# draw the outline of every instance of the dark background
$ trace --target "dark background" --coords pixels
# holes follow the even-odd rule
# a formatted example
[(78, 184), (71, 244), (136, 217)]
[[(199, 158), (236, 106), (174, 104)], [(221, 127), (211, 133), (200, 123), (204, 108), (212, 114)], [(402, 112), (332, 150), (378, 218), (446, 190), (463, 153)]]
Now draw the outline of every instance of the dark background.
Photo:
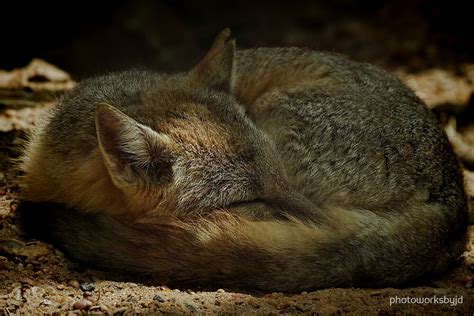
[(151, 67), (167, 71), (184, 70), (197, 61), (204, 53), (217, 33), (226, 26), (231, 28), (239, 47), (270, 46), (302, 46), (344, 53), (357, 60), (369, 61), (390, 69), (402, 67), (410, 71), (414, 71), (435, 66), (455, 70), (461, 63), (472, 62), (474, 58), (473, 13), (467, 1), (430, 1), (426, 0), (400, 1), (355, 1), (347, 0), (313, 1), (159, 1), (148, 0), (130, 1), (63, 1), (59, 3), (49, 3), (20, 1), (7, 6), (4, 2), (0, 7), (1, 38), (0, 43), (0, 69), (9, 69), (26, 65), (31, 58), (38, 57), (53, 63), (71, 73), (76, 79), (112, 70), (134, 67)]

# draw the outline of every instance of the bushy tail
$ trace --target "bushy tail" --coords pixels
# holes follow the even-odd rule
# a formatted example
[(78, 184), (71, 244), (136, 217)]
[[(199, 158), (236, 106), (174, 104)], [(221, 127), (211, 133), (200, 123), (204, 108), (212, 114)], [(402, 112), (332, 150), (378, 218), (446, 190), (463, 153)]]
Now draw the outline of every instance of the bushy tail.
[(466, 223), (464, 210), (459, 210), (459, 216), (453, 216), (454, 211), (444, 211), (440, 205), (427, 206), (415, 212), (384, 216), (368, 211), (357, 211), (333, 210), (327, 220), (318, 224), (307, 224), (296, 220), (282, 221), (253, 221), (232, 215), (221, 213), (187, 222), (177, 221), (165, 221), (132, 222), (99, 214), (83, 214), (56, 204), (42, 204), (23, 202), (19, 209), (24, 228), (29, 236), (51, 242), (73, 257), (102, 268), (139, 273), (151, 273), (179, 283), (236, 288), (250, 288), (272, 291), (294, 292), (319, 288), (346, 286), (393, 286), (400, 285), (424, 275), (441, 271), (460, 256), (465, 248)]

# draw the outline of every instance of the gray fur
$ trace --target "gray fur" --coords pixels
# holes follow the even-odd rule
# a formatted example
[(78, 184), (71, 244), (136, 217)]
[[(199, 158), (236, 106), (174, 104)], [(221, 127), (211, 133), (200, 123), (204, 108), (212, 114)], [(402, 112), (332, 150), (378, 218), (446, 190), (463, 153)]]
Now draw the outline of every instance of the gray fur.
[[(143, 273), (151, 273), (185, 283), (257, 288), (265, 290), (297, 291), (334, 286), (386, 286), (401, 285), (426, 275), (443, 271), (461, 256), (465, 246), (467, 219), (467, 205), (459, 164), (444, 133), (432, 114), (416, 96), (396, 78), (371, 65), (353, 62), (341, 56), (294, 48), (267, 48), (233, 51), (235, 43), (228, 40), (229, 30), (222, 32), (209, 54), (189, 73), (167, 75), (143, 71), (128, 71), (85, 80), (63, 98), (46, 123), (35, 135), (25, 153), (23, 168), (26, 172), (24, 190), (26, 205), (35, 210), (44, 203), (46, 221), (37, 221), (47, 227), (49, 238), (73, 256), (101, 267)], [(38, 229), (28, 217), (33, 213), (24, 210), (26, 227)]]

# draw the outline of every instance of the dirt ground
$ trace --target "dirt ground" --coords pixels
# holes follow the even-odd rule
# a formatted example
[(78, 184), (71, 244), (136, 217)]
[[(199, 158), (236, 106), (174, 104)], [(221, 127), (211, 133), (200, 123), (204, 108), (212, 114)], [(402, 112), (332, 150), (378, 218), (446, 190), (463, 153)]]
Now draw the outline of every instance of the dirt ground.
[[(48, 244), (24, 239), (15, 214), (19, 193), (18, 181), (20, 174), (15, 170), (13, 160), (18, 157), (25, 134), (32, 130), (44, 111), (55, 104), (56, 97), (75, 85), (68, 73), (40, 60), (34, 60), (28, 67), (12, 71), (0, 71), (0, 315), (52, 313), (126, 314), (137, 312), (176, 314), (332, 314), (474, 314), (474, 215), (470, 219), (470, 239), (463, 258), (449, 271), (442, 275), (402, 288), (361, 289), (357, 288), (345, 289), (335, 288), (297, 294), (273, 293), (242, 293), (226, 289), (174, 289), (162, 284), (152, 284), (144, 279), (89, 269), (72, 261)], [(412, 12), (399, 10), (398, 4), (385, 5), (379, 10), (369, 8), (342, 10), (339, 4), (351, 2), (337, 1), (332, 6), (313, 4), (289, 12), (283, 4), (266, 16), (266, 25), (255, 17), (266, 8), (245, 2), (247, 19), (232, 20), (235, 14), (225, 9), (213, 23), (197, 28), (200, 19), (190, 18), (183, 23), (184, 10), (155, 1), (149, 11), (129, 5), (121, 8), (110, 27), (93, 32), (86, 28), (90, 39), (76, 34), (69, 46), (43, 54), (37, 47), (53, 45), (47, 42), (20, 53), (13, 49), (0, 54), (0, 64), (11, 69), (9, 61), (25, 61), (21, 58), (47, 57), (78, 78), (102, 71), (101, 62), (106, 59), (111, 70), (136, 65), (138, 60), (157, 68), (171, 70), (187, 68), (196, 59), (223, 22), (237, 30), (241, 46), (267, 45), (272, 46), (305, 46), (342, 52), (356, 59), (373, 62), (389, 70), (404, 80), (438, 116), (463, 164), (466, 176), (466, 189), (469, 195), (472, 209), (474, 197), (474, 61), (469, 54), (471, 46), (461, 39), (466, 33), (459, 22), (450, 24), (458, 38), (440, 33), (436, 23), (443, 18), (435, 9), (426, 14), (426, 5), (416, 9), (416, 5), (426, 1), (412, 1)], [(122, 52), (106, 58), (98, 52), (105, 46), (115, 49), (109, 41), (122, 35), (119, 31), (122, 23), (144, 32), (128, 36), (129, 44)], [(141, 36), (161, 40), (146, 42), (140, 48), (142, 54), (160, 54), (150, 65), (145, 55), (133, 57), (135, 42)], [(173, 41), (174, 33), (158, 26), (165, 22), (185, 37), (180, 41)], [(195, 8), (203, 19), (211, 18), (211, 13), (203, 13), (203, 8)], [(432, 302), (407, 302), (407, 299), (426, 299)], [(396, 10), (398, 20), (388, 19)], [(272, 25), (272, 32), (268, 31), (267, 25)], [(129, 11), (129, 19), (122, 18)], [(368, 12), (373, 16), (363, 18)], [(12, 63), (17, 67), (25, 65)], [(71, 31), (66, 25), (65, 32)]]

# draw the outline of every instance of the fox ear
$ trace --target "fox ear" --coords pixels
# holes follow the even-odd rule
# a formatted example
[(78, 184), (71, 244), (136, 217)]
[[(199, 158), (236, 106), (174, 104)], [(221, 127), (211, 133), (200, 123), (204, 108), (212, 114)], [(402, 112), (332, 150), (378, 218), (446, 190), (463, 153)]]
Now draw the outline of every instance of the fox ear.
[(230, 38), (230, 29), (226, 28), (218, 34), (211, 48), (204, 58), (189, 73), (190, 82), (203, 84), (211, 88), (227, 92), (232, 92), (233, 88), (234, 70), (235, 40)]
[(150, 128), (137, 122), (111, 105), (105, 104), (99, 104), (96, 108), (95, 122), (97, 135), (98, 144), (106, 167), (114, 185), (123, 190), (131, 188), (138, 185), (142, 180), (159, 180), (160, 174), (169, 164), (170, 149), (172, 148), (172, 140), (166, 135), (155, 132)]

